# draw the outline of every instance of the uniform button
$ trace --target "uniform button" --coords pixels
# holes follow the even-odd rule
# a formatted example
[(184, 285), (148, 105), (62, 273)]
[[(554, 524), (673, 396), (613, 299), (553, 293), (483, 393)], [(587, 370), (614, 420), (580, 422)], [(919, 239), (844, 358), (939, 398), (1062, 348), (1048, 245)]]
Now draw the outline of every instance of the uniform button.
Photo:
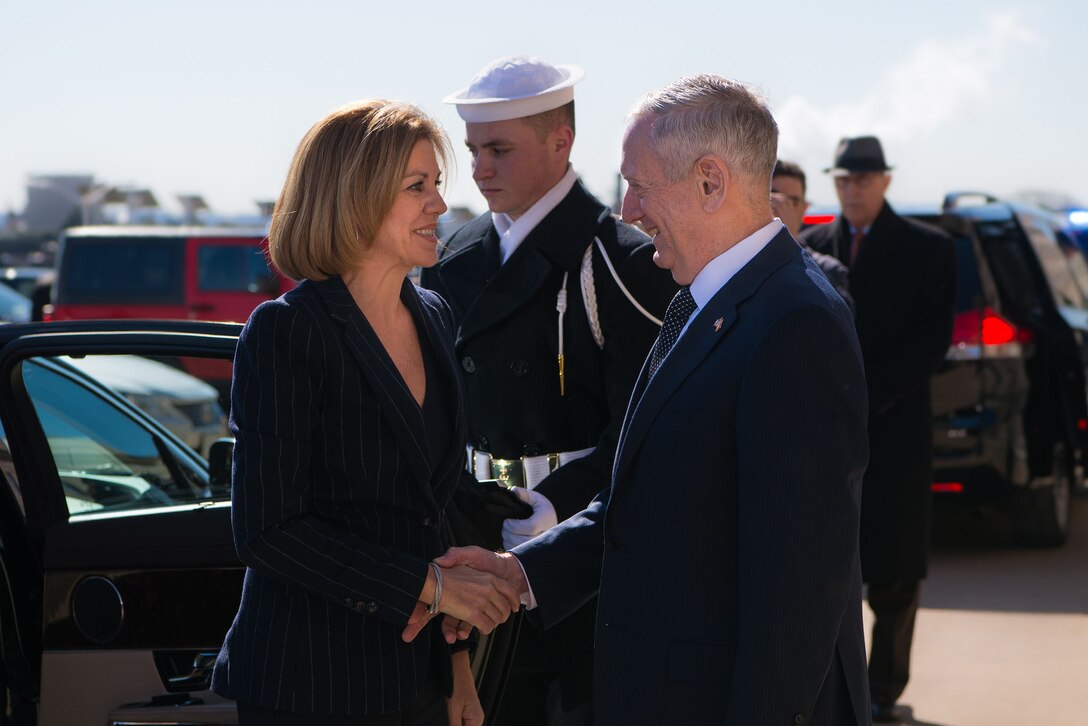
[(464, 356), (462, 360), (462, 366), (465, 371), (469, 373), (475, 372), (476, 368), (476, 364), (471, 356)]
[(806, 720), (805, 716), (799, 713), (795, 715), (793, 720), (794, 726), (803, 726)]
[(528, 361), (521, 359), (516, 359), (510, 363), (510, 368), (514, 375), (521, 377), (527, 375), (531, 369)]
[(344, 601), (345, 606), (352, 609), (355, 609), (356, 605), (355, 601), (349, 598), (345, 598)]
[(377, 612), (379, 606), (375, 602), (371, 602), (366, 604), (366, 608), (367, 612), (372, 614)]
[(425, 517), (422, 523), (424, 528), (431, 529), (435, 527), (434, 522), (431, 517)]
[(525, 445), (523, 448), (523, 456), (539, 456), (542, 452), (542, 448), (538, 445)]
[(487, 438), (481, 435), (478, 439), (478, 444), (477, 448), (482, 451), (489, 451), (489, 442)]

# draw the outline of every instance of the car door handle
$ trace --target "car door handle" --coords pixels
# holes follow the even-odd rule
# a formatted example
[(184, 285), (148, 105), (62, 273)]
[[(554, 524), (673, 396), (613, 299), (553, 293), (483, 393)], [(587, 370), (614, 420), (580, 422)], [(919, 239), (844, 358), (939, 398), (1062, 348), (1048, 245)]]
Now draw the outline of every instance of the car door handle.
[(218, 655), (216, 652), (199, 652), (194, 657), (191, 671), (184, 675), (169, 678), (167, 682), (170, 690), (190, 689), (201, 690), (207, 687), (210, 682), (210, 676)]

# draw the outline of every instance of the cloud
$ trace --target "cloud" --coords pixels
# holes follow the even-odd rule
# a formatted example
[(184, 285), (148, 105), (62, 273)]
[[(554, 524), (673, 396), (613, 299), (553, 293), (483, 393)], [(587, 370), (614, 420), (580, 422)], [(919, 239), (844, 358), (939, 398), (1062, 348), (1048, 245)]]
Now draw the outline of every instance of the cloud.
[(891, 67), (867, 94), (857, 99), (826, 107), (804, 96), (793, 96), (779, 106), (775, 114), (783, 133), (780, 152), (783, 157), (804, 160), (826, 161), (839, 137), (872, 132), (888, 142), (904, 144), (922, 139), (987, 97), (996, 85), (1001, 71), (1019, 49), (1039, 43), (1039, 37), (1014, 10), (990, 14), (975, 33), (950, 40), (925, 39), (905, 58)]

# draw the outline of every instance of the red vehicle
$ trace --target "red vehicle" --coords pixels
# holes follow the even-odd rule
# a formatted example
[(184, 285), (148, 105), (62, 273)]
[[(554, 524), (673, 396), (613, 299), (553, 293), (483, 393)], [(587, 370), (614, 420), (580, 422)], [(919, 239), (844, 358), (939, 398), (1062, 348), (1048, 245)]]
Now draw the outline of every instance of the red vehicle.
[[(278, 297), (296, 284), (278, 272), (267, 259), (267, 235), (263, 228), (168, 227), (148, 226), (92, 226), (68, 228), (61, 236), (52, 304), (44, 309), (44, 320), (114, 319), (125, 318), (245, 322), (258, 303)], [(231, 370), (229, 362), (182, 358), (174, 361), (175, 365), (217, 387), (224, 406), (228, 403)]]
[(51, 311), (45, 312), (48, 320), (140, 318), (245, 322), (254, 308), (263, 300), (276, 298), (296, 283), (280, 275), (266, 259), (267, 237), (261, 228), (146, 227), (99, 226), (69, 228), (61, 237)]

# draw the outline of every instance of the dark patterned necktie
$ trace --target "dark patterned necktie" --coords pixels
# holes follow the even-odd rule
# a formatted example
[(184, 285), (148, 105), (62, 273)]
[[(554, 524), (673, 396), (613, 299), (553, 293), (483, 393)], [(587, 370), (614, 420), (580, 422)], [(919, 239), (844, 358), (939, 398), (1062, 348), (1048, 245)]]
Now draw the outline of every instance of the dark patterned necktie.
[(652, 351), (649, 369), (649, 377), (653, 377), (675, 343), (692, 313), (696, 310), (697, 305), (692, 296), (688, 286), (683, 286), (677, 293), (668, 306), (659, 336)]
[(862, 230), (856, 230), (853, 235), (848, 265), (853, 266), (859, 253), (862, 240), (865, 236), (865, 232)]

